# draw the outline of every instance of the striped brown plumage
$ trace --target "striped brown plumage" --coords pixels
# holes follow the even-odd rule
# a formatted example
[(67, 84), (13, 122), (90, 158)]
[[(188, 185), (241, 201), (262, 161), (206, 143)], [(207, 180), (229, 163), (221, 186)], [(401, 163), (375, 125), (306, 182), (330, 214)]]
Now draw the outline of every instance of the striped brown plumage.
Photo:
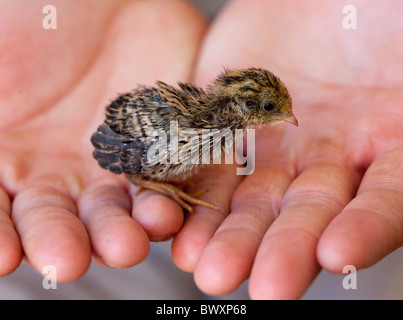
[[(150, 164), (147, 158), (147, 153), (153, 141), (149, 139), (157, 130), (163, 130), (169, 138), (170, 122), (177, 121), (179, 134), (183, 129), (192, 129), (199, 133), (204, 129), (232, 130), (243, 129), (257, 125), (273, 124), (285, 121), (298, 125), (296, 119), (292, 112), (291, 98), (283, 82), (271, 72), (258, 68), (231, 71), (226, 70), (213, 81), (205, 91), (190, 84), (178, 83), (179, 89), (160, 81), (156, 81), (156, 87), (140, 86), (131, 92), (121, 95), (107, 107), (105, 121), (90, 138), (95, 149), (93, 155), (101, 167), (117, 174), (125, 174), (129, 181), (143, 188), (149, 188), (171, 195), (184, 208), (191, 212), (194, 210), (190, 204), (201, 205), (220, 210), (217, 206), (203, 201), (185, 193), (180, 189), (171, 184), (187, 181), (205, 165), (201, 164), (167, 163)], [(180, 141), (178, 151), (186, 143)]]

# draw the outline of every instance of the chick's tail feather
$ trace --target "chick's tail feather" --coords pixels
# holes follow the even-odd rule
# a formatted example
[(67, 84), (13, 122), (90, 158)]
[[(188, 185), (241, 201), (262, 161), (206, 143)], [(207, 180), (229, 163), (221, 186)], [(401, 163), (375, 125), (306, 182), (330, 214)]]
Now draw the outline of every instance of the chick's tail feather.
[(116, 174), (136, 174), (140, 172), (142, 167), (141, 158), (144, 150), (144, 146), (140, 141), (136, 141), (129, 137), (115, 132), (106, 124), (102, 124), (92, 136), (91, 141), (95, 149), (93, 152), (93, 156), (98, 162), (101, 167), (110, 171)]

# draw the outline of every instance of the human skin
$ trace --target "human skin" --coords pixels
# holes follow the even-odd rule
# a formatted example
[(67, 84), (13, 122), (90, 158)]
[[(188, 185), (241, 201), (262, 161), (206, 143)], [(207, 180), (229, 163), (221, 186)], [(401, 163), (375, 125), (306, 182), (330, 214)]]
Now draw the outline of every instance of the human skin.
[[(251, 1), (239, 0), (231, 3), (215, 22), (203, 44), (196, 71), (195, 83), (204, 84), (224, 65), (229, 68), (239, 68), (254, 65), (269, 68), (282, 78), (287, 85), (293, 98), (294, 110), (300, 124), (298, 128), (287, 125), (256, 131), (256, 168), (254, 174), (247, 177), (234, 189), (234, 179), (226, 173), (215, 172), (214, 182), (219, 181), (221, 190), (235, 190), (231, 198), (220, 199), (230, 207), (229, 215), (217, 215), (202, 209), (188, 219), (173, 243), (173, 257), (179, 267), (194, 273), (198, 287), (209, 294), (224, 294), (232, 291), (250, 275), (249, 290), (252, 299), (299, 298), (312, 282), (322, 267), (332, 272), (341, 273), (345, 265), (353, 265), (358, 269), (371, 266), (403, 243), (403, 111), (401, 107), (403, 79), (396, 65), (403, 57), (402, 23), (398, 11), (401, 4), (396, 1), (385, 3), (362, 1), (354, 2), (358, 13), (358, 30), (347, 30), (342, 27), (343, 6), (334, 2), (304, 1), (303, 5), (296, 1)], [(380, 13), (386, 18), (376, 25)]]
[[(67, 6), (56, 2), (60, 23), (57, 31), (46, 31), (41, 27), (42, 7), (47, 3), (24, 4), (3, 0), (0, 20), (8, 28), (2, 28), (0, 66), (0, 96), (3, 104), (0, 108), (0, 243), (0, 275), (12, 272), (20, 263), (23, 247), (27, 262), (40, 271), (47, 264), (56, 265), (59, 281), (72, 281), (85, 273), (93, 255), (98, 263), (113, 267), (128, 267), (141, 262), (149, 251), (149, 240), (164, 240), (173, 236), (172, 256), (179, 268), (194, 273), (197, 285), (208, 294), (223, 294), (233, 291), (250, 275), (249, 290), (252, 298), (299, 298), (322, 268), (339, 273), (347, 263), (360, 268), (371, 266), (403, 243), (403, 151), (401, 75), (396, 65), (403, 55), (398, 2), (355, 1), (359, 17), (357, 30), (342, 29), (342, 6), (335, 3), (284, 1), (237, 0), (232, 2), (219, 16), (203, 39), (206, 23), (193, 9), (180, 1), (86, 2)], [(202, 199), (227, 208), (225, 215), (200, 206), (184, 220), (181, 208), (169, 198), (149, 191), (133, 196), (135, 190), (122, 179), (98, 168), (91, 156), (90, 135), (102, 121), (104, 106), (119, 92), (128, 91), (139, 82), (150, 84), (156, 79), (170, 82), (191, 80), (202, 87), (224, 68), (265, 67), (277, 74), (288, 85), (300, 127), (285, 125), (256, 130), (256, 168), (253, 176), (236, 176), (234, 166), (214, 166), (200, 179), (193, 181), (195, 189), (209, 189)], [(374, 24), (380, 12), (389, 13), (383, 24)], [(87, 10), (96, 23), (88, 23)], [(15, 22), (16, 12), (23, 16)]]
[[(116, 176), (100, 168), (92, 157), (91, 134), (103, 122), (105, 106), (120, 92), (129, 91), (139, 84), (153, 84), (156, 78), (167, 82), (188, 81), (200, 42), (207, 24), (199, 13), (183, 1), (83, 1), (77, 2), (53, 1), (58, 17), (57, 30), (45, 30), (42, 26), (44, 1), (27, 2), (2, 0), (1, 5), (0, 66), (0, 235), (0, 275), (8, 274), (18, 266), (24, 253), (25, 261), (41, 272), (45, 265), (56, 266), (58, 281), (73, 281), (85, 273), (93, 257), (100, 264), (116, 267), (130, 267), (144, 260), (149, 250), (149, 239), (162, 239), (178, 231), (183, 222), (183, 215), (172, 201), (161, 196), (151, 209), (141, 203), (141, 197), (155, 197), (152, 192), (145, 192), (137, 198), (140, 223), (142, 207), (149, 213), (144, 229), (132, 216), (132, 195), (124, 178)], [(154, 223), (157, 214), (159, 222)]]

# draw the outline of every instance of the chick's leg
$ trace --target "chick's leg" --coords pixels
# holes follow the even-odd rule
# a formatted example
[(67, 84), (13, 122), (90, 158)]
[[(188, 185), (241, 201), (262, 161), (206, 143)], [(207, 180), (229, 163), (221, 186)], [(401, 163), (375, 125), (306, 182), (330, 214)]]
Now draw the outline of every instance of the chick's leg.
[(195, 205), (199, 205), (213, 209), (222, 212), (222, 209), (215, 205), (208, 202), (203, 201), (196, 198), (207, 191), (200, 191), (193, 194), (189, 194), (185, 192), (179, 188), (171, 184), (162, 182), (145, 180), (140, 180), (135, 183), (140, 187), (140, 192), (144, 189), (149, 189), (157, 191), (170, 196), (180, 204), (182, 208), (186, 209), (189, 213), (193, 213), (193, 207), (187, 203)]

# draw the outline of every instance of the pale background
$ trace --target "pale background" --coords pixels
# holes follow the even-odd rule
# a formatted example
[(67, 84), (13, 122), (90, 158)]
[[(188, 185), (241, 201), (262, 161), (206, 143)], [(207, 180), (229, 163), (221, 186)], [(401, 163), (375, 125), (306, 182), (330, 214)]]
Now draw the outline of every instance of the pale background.
[[(243, 284), (237, 291), (227, 296), (217, 297), (210, 297), (200, 292), (194, 284), (192, 275), (181, 271), (174, 265), (170, 256), (170, 242), (163, 243), (153, 243), (149, 257), (140, 265), (127, 269), (109, 269), (93, 264), (88, 272), (80, 279), (72, 283), (58, 284), (56, 290), (45, 290), (42, 286), (42, 278), (34, 269), (22, 264), (17, 271), (8, 276), (0, 278), (0, 299), (207, 299), (248, 299), (247, 288), (247, 283)], [(345, 290), (342, 285), (343, 275), (333, 275), (323, 271), (302, 299), (403, 299), (403, 247), (372, 267), (357, 273), (357, 290)], [(197, 5), (208, 18), (212, 19), (227, 0), (193, 0), (192, 2)]]

